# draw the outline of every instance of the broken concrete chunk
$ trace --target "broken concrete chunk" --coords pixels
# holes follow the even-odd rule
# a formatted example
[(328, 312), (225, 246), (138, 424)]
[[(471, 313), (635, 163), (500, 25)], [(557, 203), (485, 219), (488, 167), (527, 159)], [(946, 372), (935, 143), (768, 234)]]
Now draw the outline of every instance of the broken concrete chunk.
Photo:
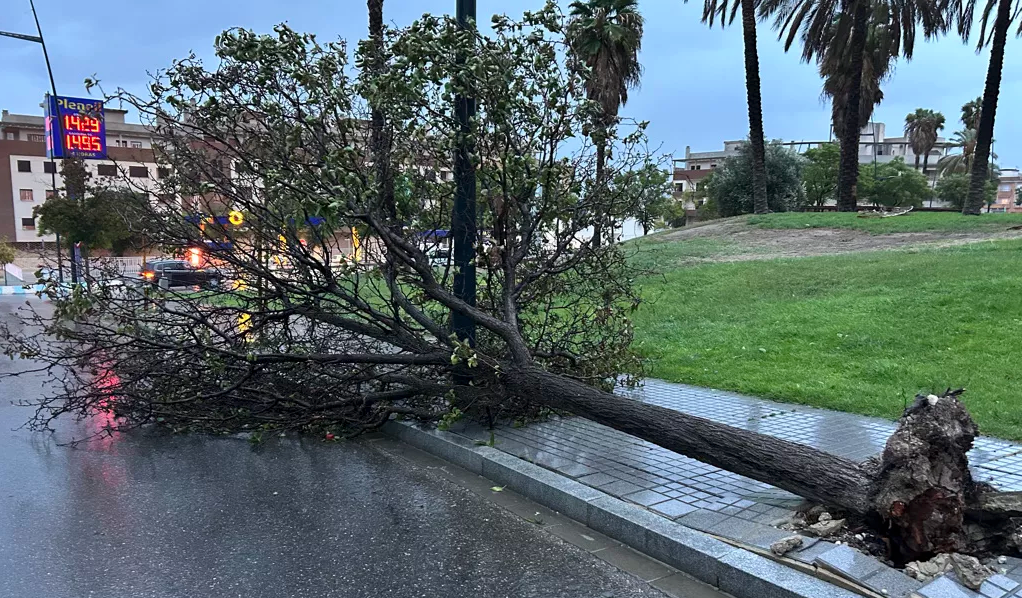
[(830, 519), (825, 521), (822, 517), (819, 522), (808, 527), (807, 530), (814, 535), (821, 537), (827, 537), (839, 533), (844, 527), (845, 523), (845, 519), (834, 520)]
[(920, 581), (929, 581), (951, 569), (950, 556), (947, 554), (940, 554), (927, 561), (916, 561), (908, 563), (905, 568), (905, 573)]
[(770, 545), (771, 552), (778, 556), (782, 556), (794, 549), (803, 545), (803, 537), (796, 535), (777, 541)]
[(984, 581), (993, 574), (992, 570), (981, 564), (979, 560), (975, 557), (955, 553), (950, 556), (951, 564), (959, 580), (968, 588), (974, 590), (978, 590)]

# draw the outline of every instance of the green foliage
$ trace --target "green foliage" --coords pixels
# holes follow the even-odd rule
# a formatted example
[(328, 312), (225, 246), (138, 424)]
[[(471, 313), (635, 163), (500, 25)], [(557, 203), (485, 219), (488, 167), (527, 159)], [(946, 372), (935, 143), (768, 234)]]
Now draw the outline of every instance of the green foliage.
[(1018, 206), (1022, 206), (1022, 187), (1018, 187), (1016, 190), (1016, 194), (1015, 205)]
[(81, 160), (65, 160), (61, 163), (65, 186), (60, 193), (34, 208), (33, 213), (38, 220), (39, 231), (43, 234), (59, 233), (69, 244), (80, 241), (91, 248), (112, 249), (119, 254), (130, 245), (139, 242), (138, 237), (145, 226), (138, 216), (145, 211), (147, 199), (145, 195), (121, 188), (97, 188), (89, 185), (89, 175)]
[(925, 176), (917, 170), (905, 164), (900, 156), (890, 162), (878, 165), (876, 169), (871, 166), (861, 167), (858, 183), (858, 194), (861, 202), (869, 201), (878, 206), (896, 207), (921, 206), (925, 200), (929, 199), (932, 193)]
[(834, 199), (837, 186), (840, 157), (840, 149), (837, 143), (827, 143), (808, 150), (803, 154), (806, 160), (802, 175), (807, 199), (810, 205), (819, 206), (825, 205), (827, 201)]
[(7, 276), (4, 267), (7, 264), (12, 263), (15, 258), (16, 254), (15, 248), (11, 244), (7, 242), (6, 238), (0, 236), (0, 272), (2, 270), (3, 278), (6, 282)]
[(670, 228), (678, 228), (686, 225), (687, 213), (685, 207), (686, 199), (678, 201), (669, 201), (665, 207), (661, 216), (662, 221), (665, 227)]
[[(714, 172), (712, 178), (706, 185), (707, 196), (716, 206), (718, 214), (725, 217), (753, 212), (752, 173), (752, 156), (751, 147), (748, 143), (740, 145), (738, 156), (726, 158)], [(768, 205), (771, 211), (789, 211), (804, 209), (806, 198), (802, 181), (802, 171), (805, 161), (804, 157), (776, 143), (766, 145), (765, 163), (767, 178), (767, 189)]]
[[(669, 380), (747, 393), (773, 399), (891, 418), (901, 415), (904, 397), (950, 386), (968, 388), (969, 409), (985, 434), (1022, 440), (1022, 403), (1016, 401), (1018, 351), (1000, 349), (1017, 346), (1022, 308), (1022, 242), (1015, 240), (981, 243), (938, 249), (881, 252), (678, 267), (640, 281), (645, 301), (635, 315), (637, 349), (650, 360), (650, 375)], [(996, 222), (1001, 231), (1011, 215), (962, 216), (958, 214), (923, 213), (882, 220), (901, 221), (928, 215)], [(781, 217), (815, 216), (819, 214), (776, 214)]]
[(7, 238), (0, 237), (0, 267), (13, 262), (16, 255), (16, 251), (13, 245), (7, 242)]
[(620, 173), (614, 179), (611, 192), (617, 195), (617, 201), (625, 205), (624, 214), (635, 218), (643, 228), (643, 233), (647, 234), (657, 220), (663, 217), (674, 203), (670, 172), (662, 169), (655, 163), (647, 163), (641, 168)]
[[(967, 173), (953, 173), (942, 176), (938, 181), (934, 191), (935, 196), (940, 200), (959, 210), (963, 208), (969, 189), (971, 175)], [(998, 183), (996, 179), (991, 179), (986, 186), (984, 197), (986, 205), (990, 205), (996, 201)]]

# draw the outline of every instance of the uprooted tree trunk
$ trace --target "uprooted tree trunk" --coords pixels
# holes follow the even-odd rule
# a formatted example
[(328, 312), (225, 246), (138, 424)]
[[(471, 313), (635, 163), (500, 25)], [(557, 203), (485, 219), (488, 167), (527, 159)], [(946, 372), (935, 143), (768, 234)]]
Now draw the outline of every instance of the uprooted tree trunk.
[(892, 558), (897, 561), (916, 560), (940, 552), (1018, 551), (1019, 529), (1013, 517), (1022, 517), (1022, 493), (999, 493), (972, 480), (966, 457), (978, 430), (959, 398), (960, 391), (949, 391), (940, 396), (920, 397), (905, 413), (881, 455), (861, 464), (800, 444), (718, 423), (658, 406), (625, 399), (534, 368), (508, 370), (503, 379), (510, 390), (523, 396), (542, 397), (542, 402), (630, 434), (705, 463), (787, 490), (810, 500), (873, 520), (890, 544)]

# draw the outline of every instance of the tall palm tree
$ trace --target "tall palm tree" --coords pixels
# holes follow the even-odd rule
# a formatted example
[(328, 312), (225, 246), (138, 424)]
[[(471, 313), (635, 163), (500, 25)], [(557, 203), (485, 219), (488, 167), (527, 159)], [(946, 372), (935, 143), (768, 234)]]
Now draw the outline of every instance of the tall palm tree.
[(915, 112), (906, 116), (904, 132), (910, 142), (915, 158), (915, 168), (919, 170), (919, 157), (923, 155), (922, 172), (926, 176), (929, 155), (936, 143), (939, 132), (944, 128), (945, 118), (941, 113), (926, 109), (918, 108)]
[(961, 107), (961, 121), (966, 128), (978, 130), (980, 113), (982, 104), (982, 97), (977, 97), (976, 99), (968, 102)]
[[(785, 41), (785, 50), (790, 49), (796, 39), (801, 40), (803, 61), (818, 61), (822, 72), (833, 73), (838, 77), (844, 104), (839, 137), (841, 152), (838, 186), (838, 210), (850, 211), (856, 210), (855, 190), (858, 177), (859, 138), (862, 125), (862, 101), (863, 77), (871, 36), (876, 46), (891, 58), (901, 55), (911, 58), (918, 26), (927, 38), (947, 29), (946, 3), (935, 3), (928, 0), (761, 0), (760, 12), (763, 16), (774, 15), (776, 27)], [(879, 59), (872, 64), (875, 72), (887, 72), (890, 65)]]
[(758, 0), (733, 0), (729, 9), (728, 0), (705, 0), (702, 20), (712, 27), (717, 17), (722, 27), (733, 22), (740, 7), (742, 16), (747, 99), (750, 130), (749, 135), (752, 157), (753, 206), (755, 214), (762, 214), (770, 211), (768, 206), (765, 161), (765, 146), (763, 124), (760, 77), (757, 45), (756, 14)]
[[(620, 107), (627, 103), (629, 89), (639, 85), (642, 69), (638, 60), (644, 23), (643, 18), (638, 11), (637, 0), (575, 0), (570, 6), (570, 20), (567, 33), (569, 47), (580, 63), (587, 67), (586, 90), (588, 98), (599, 105), (601, 113), (591, 136), (597, 151), (596, 178), (597, 189), (602, 189), (606, 182), (605, 172), (608, 129), (616, 123)], [(593, 246), (599, 246), (603, 221), (598, 217), (594, 225)]]
[[(993, 137), (995, 117), (1002, 73), (1003, 62), (1008, 32), (1012, 25), (1013, 20), (1019, 16), (1020, 10), (1016, 0), (985, 0), (981, 20), (981, 30), (977, 46), (977, 52), (981, 51), (988, 41), (991, 43), (991, 53), (979, 115), (975, 156), (972, 165), (969, 193), (963, 209), (963, 215), (979, 215), (984, 204), (984, 192), (988, 179), (988, 165)], [(967, 38), (971, 29), (973, 16), (976, 6), (976, 0), (965, 0), (965, 5), (960, 14), (959, 29), (963, 37)], [(996, 15), (993, 23), (992, 38), (987, 35), (990, 16), (996, 6)], [(1015, 34), (1022, 37), (1022, 23)]]

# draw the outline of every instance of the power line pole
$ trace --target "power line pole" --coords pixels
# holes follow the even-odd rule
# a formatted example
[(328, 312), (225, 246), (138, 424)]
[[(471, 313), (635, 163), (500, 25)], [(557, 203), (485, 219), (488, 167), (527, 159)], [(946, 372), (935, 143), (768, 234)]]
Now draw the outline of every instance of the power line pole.
[[(454, 162), (454, 174), (456, 187), (452, 219), (453, 257), (455, 267), (454, 280), (454, 292), (457, 297), (472, 307), (476, 305), (476, 282), (475, 249), (477, 235), (476, 200), (476, 175), (471, 155), (474, 151), (474, 144), (470, 138), (472, 131), (471, 122), (475, 115), (476, 107), (474, 98), (459, 94), (454, 101), (459, 128), (459, 137)], [(475, 325), (472, 319), (456, 310), (452, 311), (452, 329), (459, 340), (475, 345)], [(456, 16), (459, 29), (463, 31), (474, 29), (476, 17), (476, 0), (457, 0)], [(459, 52), (456, 63), (463, 65), (467, 58), (463, 52)], [(460, 83), (464, 84), (468, 81), (463, 79)]]
[[(0, 35), (41, 44), (52, 91), (53, 97), (57, 97), (55, 82), (49, 58), (37, 13), (34, 4), (34, 0), (29, 0), (37, 31), (37, 36), (0, 31)], [(56, 244), (58, 268), (58, 281), (63, 284), (63, 277), (60, 233), (56, 231)], [(56, 161), (52, 158), (53, 167), (51, 173), (51, 186), (54, 198), (56, 194)], [(55, 118), (58, 133), (57, 138), (63, 142), (63, 136), (61, 132), (62, 125), (59, 118)], [(49, 97), (44, 100), (49, 103)]]

